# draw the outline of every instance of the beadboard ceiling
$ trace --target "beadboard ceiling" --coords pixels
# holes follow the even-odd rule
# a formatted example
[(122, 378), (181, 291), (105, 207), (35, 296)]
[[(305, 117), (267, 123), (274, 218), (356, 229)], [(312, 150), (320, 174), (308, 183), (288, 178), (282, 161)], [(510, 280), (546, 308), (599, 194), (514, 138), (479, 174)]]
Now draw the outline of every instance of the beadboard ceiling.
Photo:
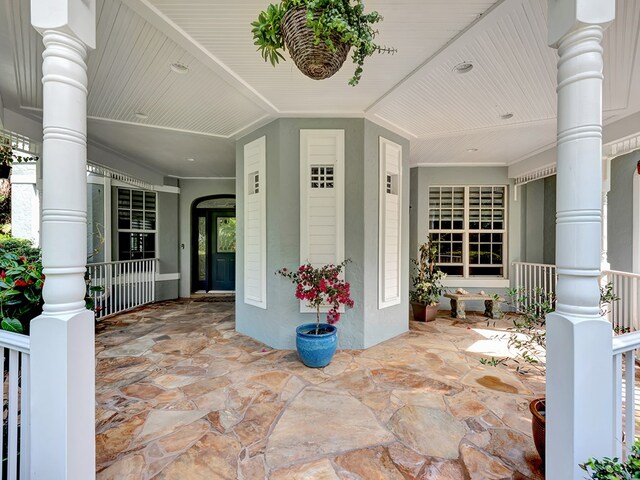
[[(89, 55), (89, 133), (96, 141), (167, 174), (189, 176), (234, 176), (234, 139), (277, 116), (363, 116), (410, 137), (412, 165), (509, 165), (554, 145), (555, 137), (556, 95), (555, 51), (546, 46), (546, 0), (368, 0), (366, 9), (377, 10), (386, 18), (379, 26), (378, 42), (398, 48), (396, 55), (377, 55), (367, 60), (362, 83), (356, 88), (346, 85), (354, 70), (349, 60), (335, 77), (319, 82), (304, 77), (289, 60), (274, 68), (263, 62), (252, 41), (249, 24), (270, 0), (97, 0), (97, 49)], [(29, 26), (29, 0), (7, 0), (0, 8), (0, 43), (11, 47), (0, 49), (0, 92), (6, 107), (38, 116), (42, 103), (40, 58), (42, 51), (39, 35)], [(640, 110), (640, 92), (631, 86), (640, 84), (639, 47), (640, 0), (617, 0), (617, 20), (605, 33), (605, 121), (615, 121)], [(472, 62), (475, 68), (467, 74), (454, 73), (453, 67), (460, 62)], [(189, 67), (186, 75), (173, 73), (169, 66), (177, 61)], [(183, 165), (185, 157), (199, 160)], [(10, 35), (2, 36), (5, 23)], [(514, 117), (502, 119), (507, 112)]]

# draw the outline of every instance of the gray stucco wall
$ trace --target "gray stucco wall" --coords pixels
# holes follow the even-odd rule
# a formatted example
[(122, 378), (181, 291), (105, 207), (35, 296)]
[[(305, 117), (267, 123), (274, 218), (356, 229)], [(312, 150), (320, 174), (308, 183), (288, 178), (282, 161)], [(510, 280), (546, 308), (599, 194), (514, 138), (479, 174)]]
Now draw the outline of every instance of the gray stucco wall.
[(179, 179), (178, 186), (180, 187), (179, 206), (179, 237), (178, 244), (179, 252), (180, 282), (179, 297), (189, 297), (191, 293), (191, 207), (194, 201), (199, 198), (211, 195), (224, 194), (235, 195), (235, 179)]
[(525, 248), (523, 257), (527, 262), (538, 263), (542, 263), (544, 259), (544, 217), (545, 189), (544, 180), (537, 180), (526, 185), (522, 193), (526, 195), (525, 232)]
[[(360, 211), (355, 211), (353, 215), (361, 215), (364, 220), (364, 261), (368, 271), (365, 277), (365, 347), (371, 346), (398, 335), (408, 330), (409, 312), (409, 301), (408, 297), (410, 272), (409, 267), (409, 199), (410, 173), (409, 169), (410, 149), (409, 141), (370, 121), (365, 121), (364, 156), (364, 200)], [(379, 207), (380, 196), (379, 179), (379, 140), (381, 136), (402, 146), (403, 150), (402, 169), (402, 199), (403, 205), (401, 225), (401, 285), (402, 299), (400, 304), (382, 309), (378, 309), (379, 263)], [(348, 176), (346, 185), (350, 185)]]
[(608, 196), (608, 260), (613, 270), (633, 272), (633, 217), (634, 213), (633, 202), (633, 183), (636, 166), (640, 158), (640, 150), (623, 156), (614, 158), (611, 163), (611, 187)]
[(556, 225), (556, 175), (544, 179), (544, 249), (543, 262), (547, 264), (555, 264)]
[[(242, 242), (239, 242), (236, 266), (237, 289), (236, 300), (236, 329), (276, 348), (295, 348), (295, 326), (315, 320), (313, 314), (299, 313), (300, 305), (293, 295), (294, 286), (273, 273), (281, 267), (294, 268), (300, 264), (300, 166), (300, 129), (345, 129), (346, 188), (345, 193), (345, 256), (353, 261), (346, 268), (346, 280), (351, 283), (355, 307), (346, 311), (339, 322), (339, 348), (364, 348), (406, 330), (408, 324), (406, 300), (391, 314), (393, 321), (380, 325), (386, 315), (372, 315), (374, 298), (377, 309), (377, 247), (378, 209), (371, 206), (377, 204), (378, 174), (377, 135), (384, 131), (386, 137), (404, 146), (406, 163), (408, 158), (409, 146), (407, 141), (362, 119), (279, 119), (243, 138), (237, 142), (236, 178), (238, 222), (238, 238), (243, 238), (243, 202), (244, 176), (243, 153), (245, 144), (266, 135), (267, 230), (267, 310), (245, 304), (243, 285), (244, 254)], [(369, 279), (372, 275), (376, 284), (375, 297)], [(405, 235), (404, 250), (408, 250), (408, 236)], [(372, 328), (364, 327), (371, 316)], [(408, 188), (405, 192), (405, 205), (408, 205)]]
[(158, 272), (161, 276), (161, 281), (156, 282), (156, 299), (161, 300), (174, 299), (179, 297), (179, 282), (175, 277), (170, 280), (162, 280), (162, 275), (177, 274), (180, 272), (179, 260), (179, 196), (174, 193), (159, 192), (157, 196), (158, 205), (157, 206), (158, 215), (157, 228), (158, 233), (157, 244), (157, 255), (159, 259)]
[[(417, 249), (420, 244), (425, 242), (428, 237), (428, 187), (434, 185), (508, 185), (507, 194), (508, 215), (507, 256), (507, 266), (509, 278), (512, 272), (511, 262), (518, 261), (522, 258), (522, 232), (521, 215), (522, 194), (515, 200), (513, 194), (513, 181), (507, 177), (507, 167), (414, 167), (412, 171), (412, 203), (411, 214), (414, 219), (411, 223), (416, 232), (411, 234), (412, 242), (411, 255), (414, 259), (417, 255)], [(469, 280), (458, 283), (451, 277), (446, 283), (448, 290), (454, 290), (461, 286), (470, 291), (476, 291), (483, 290), (488, 293), (495, 293), (504, 294), (508, 286), (509, 280), (505, 280), (500, 287), (489, 288), (484, 280)], [(468, 309), (478, 309), (483, 306), (471, 302)], [(441, 301), (441, 308), (448, 308), (448, 302)]]

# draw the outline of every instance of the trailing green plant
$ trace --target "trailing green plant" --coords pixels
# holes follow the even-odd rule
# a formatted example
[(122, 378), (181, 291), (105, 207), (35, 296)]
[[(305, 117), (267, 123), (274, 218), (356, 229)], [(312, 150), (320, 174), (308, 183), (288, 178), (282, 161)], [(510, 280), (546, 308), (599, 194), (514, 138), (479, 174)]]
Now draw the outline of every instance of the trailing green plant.
[(19, 163), (31, 161), (37, 161), (38, 157), (15, 155), (13, 147), (9, 139), (3, 136), (0, 140), (0, 165), (5, 166), (11, 166), (15, 162)]
[(421, 245), (419, 251), (420, 256), (418, 260), (412, 259), (413, 269), (411, 279), (412, 287), (410, 291), (410, 301), (429, 306), (437, 305), (442, 296), (447, 292), (441, 282), (446, 278), (446, 274), (437, 268), (436, 262), (438, 255), (438, 245), (429, 238), (427, 242)]
[(352, 86), (357, 85), (361, 79), (365, 59), (375, 53), (395, 53), (396, 49), (380, 46), (374, 40), (377, 32), (372, 26), (384, 19), (376, 10), (365, 14), (363, 0), (283, 0), (278, 3), (270, 5), (258, 15), (258, 19), (251, 24), (254, 41), (264, 60), (274, 65), (285, 59), (282, 53), (286, 47), (281, 26), (283, 18), (288, 11), (295, 8), (306, 8), (307, 25), (313, 32), (316, 45), (323, 42), (331, 52), (336, 52), (335, 38), (339, 38), (341, 42), (353, 48), (352, 60), (356, 67), (354, 75), (348, 83)]
[(631, 448), (631, 452), (625, 461), (620, 461), (618, 457), (613, 458), (605, 457), (602, 459), (591, 458), (579, 466), (588, 473), (590, 479), (603, 480), (628, 480), (640, 478), (640, 441), (636, 441)]

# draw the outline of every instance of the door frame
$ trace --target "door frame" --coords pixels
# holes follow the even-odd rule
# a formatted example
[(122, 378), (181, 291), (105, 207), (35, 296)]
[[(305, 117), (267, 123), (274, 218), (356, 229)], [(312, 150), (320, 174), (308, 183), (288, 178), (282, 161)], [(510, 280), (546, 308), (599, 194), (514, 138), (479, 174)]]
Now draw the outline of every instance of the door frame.
[[(198, 250), (198, 210), (197, 205), (204, 201), (218, 199), (236, 199), (236, 194), (216, 194), (201, 197), (194, 199), (191, 205), (190, 211), (191, 239), (191, 250), (190, 261), (191, 268), (190, 283), (190, 293), (195, 293), (199, 282), (198, 275), (198, 260), (197, 256)], [(237, 213), (237, 202), (235, 209), (224, 208), (218, 209), (201, 209), (204, 211), (212, 210), (229, 211), (233, 211)], [(207, 248), (209, 249), (211, 240), (209, 239)], [(206, 262), (209, 262), (209, 257)]]

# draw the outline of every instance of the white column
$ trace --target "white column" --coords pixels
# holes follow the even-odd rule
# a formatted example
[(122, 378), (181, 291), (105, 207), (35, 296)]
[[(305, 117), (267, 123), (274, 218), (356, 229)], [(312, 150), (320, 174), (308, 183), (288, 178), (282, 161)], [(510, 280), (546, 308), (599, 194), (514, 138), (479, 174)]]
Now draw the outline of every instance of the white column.
[(548, 317), (547, 328), (546, 477), (552, 479), (581, 479), (585, 477), (578, 465), (592, 456), (612, 455), (613, 451), (612, 338), (611, 325), (599, 315), (599, 278), (601, 257), (602, 197), (602, 97), (603, 63), (601, 42), (604, 28), (614, 19), (615, 0), (549, 0), (549, 42), (559, 53), (558, 69), (557, 226), (556, 255), (558, 271), (557, 301), (556, 312)]
[(45, 47), (43, 55), (43, 159), (42, 240), (43, 263), (46, 279), (43, 293), (45, 302), (43, 314), (31, 322), (32, 412), (31, 436), (32, 446), (32, 479), (95, 479), (95, 382), (94, 315), (84, 307), (87, 240), (86, 225), (86, 144), (87, 50), (95, 46), (95, 0), (31, 0), (31, 23), (42, 34)]

